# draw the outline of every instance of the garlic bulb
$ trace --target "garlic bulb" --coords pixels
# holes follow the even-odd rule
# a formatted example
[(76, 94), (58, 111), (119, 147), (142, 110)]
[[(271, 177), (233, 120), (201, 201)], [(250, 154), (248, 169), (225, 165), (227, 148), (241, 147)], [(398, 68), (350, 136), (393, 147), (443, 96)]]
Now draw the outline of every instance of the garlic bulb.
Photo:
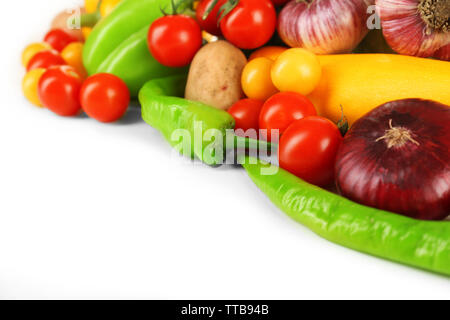
[(368, 5), (373, 4), (373, 0), (293, 0), (285, 5), (279, 15), (278, 31), (281, 38), (288, 46), (304, 48), (316, 54), (325, 54), (348, 53), (354, 49), (368, 33), (367, 20), (369, 16), (367, 12)]
[(450, 0), (376, 0), (377, 11), (381, 19), (381, 23), (386, 40), (393, 50), (401, 54), (422, 57), (427, 57), (436, 56), (444, 60), (448, 60), (448, 49), (443, 48), (450, 44)]
[(450, 44), (448, 45), (447, 45), (438, 50), (434, 55), (434, 57), (439, 59), (441, 60), (450, 61)]

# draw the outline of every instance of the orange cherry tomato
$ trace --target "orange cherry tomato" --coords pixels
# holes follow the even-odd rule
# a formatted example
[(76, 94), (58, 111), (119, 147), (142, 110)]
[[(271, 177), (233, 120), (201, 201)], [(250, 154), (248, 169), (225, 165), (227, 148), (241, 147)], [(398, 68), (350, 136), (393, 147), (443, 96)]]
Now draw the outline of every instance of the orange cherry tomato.
[(289, 48), (277, 46), (268, 46), (257, 50), (253, 52), (250, 56), (249, 61), (262, 57), (268, 58), (274, 61), (284, 52)]
[(79, 42), (73, 42), (66, 46), (61, 53), (62, 58), (63, 58), (68, 65), (73, 67), (83, 79), (87, 77), (87, 73), (84, 67), (83, 62), (82, 56), (83, 48), (83, 43)]
[(86, 41), (92, 32), (93, 28), (87, 27), (82, 27), (81, 32), (82, 30), (83, 37), (85, 41)]
[(241, 82), (242, 88), (247, 97), (254, 99), (265, 100), (273, 95), (279, 91), (277, 89), (272, 82), (271, 73), (271, 69), (274, 61), (264, 57), (251, 60), (244, 68), (241, 78)]

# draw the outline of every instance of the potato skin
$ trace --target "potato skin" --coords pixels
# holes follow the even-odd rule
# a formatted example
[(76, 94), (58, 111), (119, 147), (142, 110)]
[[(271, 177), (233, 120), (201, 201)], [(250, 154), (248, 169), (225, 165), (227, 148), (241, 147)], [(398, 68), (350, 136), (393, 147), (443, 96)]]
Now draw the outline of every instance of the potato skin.
[(185, 94), (185, 98), (190, 100), (202, 102), (218, 109), (227, 110), (235, 103), (244, 97), (241, 85), (241, 78), (242, 72), (247, 62), (247, 59), (241, 50), (226, 41), (221, 40), (206, 45), (197, 53), (191, 65), (188, 78)]

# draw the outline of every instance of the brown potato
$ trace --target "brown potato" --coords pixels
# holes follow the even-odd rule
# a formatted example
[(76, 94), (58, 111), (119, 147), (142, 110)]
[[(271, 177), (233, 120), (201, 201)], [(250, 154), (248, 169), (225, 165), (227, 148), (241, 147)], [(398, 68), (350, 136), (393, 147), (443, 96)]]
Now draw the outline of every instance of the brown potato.
[(241, 85), (241, 77), (243, 69), (248, 61), (242, 51), (226, 41), (218, 41), (206, 45), (197, 53), (191, 65), (188, 78), (185, 94), (186, 99), (202, 102), (218, 109), (227, 110), (236, 102), (243, 98), (244, 94)]

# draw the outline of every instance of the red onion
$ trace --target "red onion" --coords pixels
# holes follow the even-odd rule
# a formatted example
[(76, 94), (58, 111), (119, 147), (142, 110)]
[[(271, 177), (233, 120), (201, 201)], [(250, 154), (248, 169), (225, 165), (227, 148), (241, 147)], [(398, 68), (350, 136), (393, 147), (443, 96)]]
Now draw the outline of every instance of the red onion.
[(437, 51), (450, 44), (450, 0), (376, 0), (377, 12), (380, 17), (383, 33), (388, 43), (396, 52), (401, 54), (422, 57), (430, 57), (435, 56), (443, 60), (449, 60), (448, 50), (446, 55)]
[(336, 178), (338, 188), (342, 195), (362, 204), (424, 220), (440, 220), (450, 215), (450, 107), (436, 102), (416, 99), (410, 99), (391, 102), (378, 107), (356, 122), (350, 130), (338, 152), (336, 166)]
[(367, 23), (368, 16), (367, 12), (368, 4), (372, 4), (374, 0), (293, 0), (284, 7), (279, 16), (278, 32), (283, 41), (288, 45), (292, 47), (299, 47), (304, 48), (314, 53), (319, 54), (350, 53), (358, 45), (368, 32)]

